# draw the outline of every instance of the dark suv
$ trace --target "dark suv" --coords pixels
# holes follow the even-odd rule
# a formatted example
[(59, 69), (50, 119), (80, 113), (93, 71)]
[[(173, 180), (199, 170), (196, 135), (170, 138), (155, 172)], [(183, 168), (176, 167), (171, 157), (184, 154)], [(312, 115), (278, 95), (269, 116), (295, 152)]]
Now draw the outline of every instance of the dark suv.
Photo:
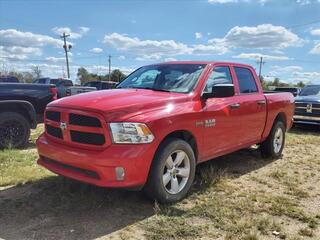
[(67, 90), (69, 87), (73, 86), (73, 82), (71, 80), (67, 79), (57, 78), (59, 79), (43, 78), (39, 78), (32, 82), (35, 84), (54, 84), (57, 88), (57, 94), (58, 98), (61, 98), (66, 96)]
[(299, 95), (295, 99), (295, 106), (294, 123), (303, 124), (307, 124), (320, 125), (320, 84), (318, 85), (308, 85), (302, 89)]

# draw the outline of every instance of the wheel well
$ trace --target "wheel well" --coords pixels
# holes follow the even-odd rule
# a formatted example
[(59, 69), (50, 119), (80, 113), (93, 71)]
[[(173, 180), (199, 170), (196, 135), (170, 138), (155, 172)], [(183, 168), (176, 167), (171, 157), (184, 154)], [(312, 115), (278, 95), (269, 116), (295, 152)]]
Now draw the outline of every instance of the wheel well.
[(198, 150), (196, 140), (192, 133), (186, 130), (177, 130), (179, 131), (175, 131), (169, 134), (164, 138), (162, 142), (169, 138), (178, 138), (187, 142), (192, 148), (194, 152), (196, 160), (197, 162), (198, 156)]
[(27, 109), (19, 104), (11, 103), (8, 103), (4, 104), (0, 104), (0, 112), (13, 112), (21, 114), (30, 124), (32, 124), (33, 120), (30, 115)]
[(275, 122), (280, 121), (284, 123), (284, 124), (287, 129), (287, 125), (286, 116), (283, 112), (280, 112), (275, 119), (274, 123)]

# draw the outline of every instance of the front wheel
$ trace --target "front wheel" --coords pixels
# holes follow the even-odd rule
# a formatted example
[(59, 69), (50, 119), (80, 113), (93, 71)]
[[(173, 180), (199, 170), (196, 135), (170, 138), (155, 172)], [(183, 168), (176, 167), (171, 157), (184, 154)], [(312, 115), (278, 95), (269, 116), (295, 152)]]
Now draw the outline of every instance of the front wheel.
[(270, 158), (279, 158), (282, 154), (285, 142), (285, 128), (286, 130), (284, 123), (281, 121), (277, 121), (279, 122), (275, 122), (268, 137), (261, 145), (261, 153), (263, 157)]
[(178, 201), (186, 196), (193, 182), (195, 174), (195, 156), (192, 148), (188, 143), (180, 139), (174, 138), (170, 138), (163, 142), (160, 146), (156, 154), (150, 170), (149, 178), (145, 187), (144, 190), (148, 197), (156, 200), (162, 203), (169, 203)]
[(20, 148), (25, 146), (28, 142), (28, 141), (30, 134), (30, 124), (26, 119), (25, 117), (18, 113), (12, 112), (5, 112), (0, 114), (0, 149), (5, 148)]

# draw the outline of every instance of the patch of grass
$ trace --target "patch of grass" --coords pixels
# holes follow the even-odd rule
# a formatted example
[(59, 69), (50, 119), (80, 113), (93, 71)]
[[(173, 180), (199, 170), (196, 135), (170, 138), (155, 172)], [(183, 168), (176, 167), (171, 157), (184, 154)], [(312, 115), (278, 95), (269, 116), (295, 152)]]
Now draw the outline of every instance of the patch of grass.
[(279, 216), (283, 215), (291, 218), (299, 220), (303, 222), (308, 222), (310, 219), (302, 209), (298, 207), (298, 203), (292, 199), (282, 196), (270, 196), (265, 202), (269, 205), (268, 210), (272, 215), (276, 215)]
[(251, 233), (243, 237), (243, 240), (258, 240), (259, 239), (257, 234), (255, 233)]
[(301, 228), (298, 233), (299, 233), (299, 235), (303, 236), (312, 237), (313, 235), (313, 231), (311, 229), (307, 228)]
[(34, 181), (48, 176), (52, 176), (53, 174), (43, 168), (39, 167), (36, 163), (38, 156), (37, 152), (35, 151), (24, 150), (24, 151), (13, 149), (8, 149), (0, 151), (0, 186), (4, 186), (13, 185), (23, 184), (27, 182)]
[[(36, 149), (23, 149), (25, 150), (17, 149), (7, 149), (3, 150), (0, 150), (0, 186), (2, 187), (10, 185), (16, 185), (23, 184), (27, 182), (38, 180), (48, 176), (52, 176), (53, 174), (43, 168), (38, 166), (36, 163), (38, 156)], [(38, 137), (43, 131), (43, 124), (39, 124), (37, 129), (31, 131), (30, 142), (31, 146), (34, 146), (35, 142)]]
[(187, 219), (183, 217), (173, 217), (169, 218), (164, 216), (157, 216), (156, 221), (148, 222), (148, 224), (144, 226), (147, 231), (146, 236), (149, 239), (157, 240), (178, 239), (194, 239), (199, 237), (200, 233), (203, 233), (206, 227), (203, 225), (199, 225), (199, 226), (188, 223)]

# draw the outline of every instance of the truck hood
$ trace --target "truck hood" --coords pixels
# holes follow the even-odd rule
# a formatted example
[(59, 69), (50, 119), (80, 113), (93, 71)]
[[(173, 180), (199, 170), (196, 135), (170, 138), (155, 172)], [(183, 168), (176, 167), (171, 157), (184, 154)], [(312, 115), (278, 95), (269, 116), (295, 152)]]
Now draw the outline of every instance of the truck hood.
[(301, 102), (316, 103), (320, 103), (320, 96), (318, 95), (311, 95), (309, 96), (299, 96), (295, 97), (295, 102)]
[(122, 121), (137, 115), (158, 109), (165, 108), (169, 103), (172, 104), (179, 102), (184, 102), (190, 99), (190, 94), (185, 94), (164, 92), (141, 89), (115, 89), (109, 90), (96, 91), (63, 98), (52, 102), (47, 106), (52, 107), (57, 107), (87, 111), (91, 111), (101, 113), (103, 114), (107, 121)]

